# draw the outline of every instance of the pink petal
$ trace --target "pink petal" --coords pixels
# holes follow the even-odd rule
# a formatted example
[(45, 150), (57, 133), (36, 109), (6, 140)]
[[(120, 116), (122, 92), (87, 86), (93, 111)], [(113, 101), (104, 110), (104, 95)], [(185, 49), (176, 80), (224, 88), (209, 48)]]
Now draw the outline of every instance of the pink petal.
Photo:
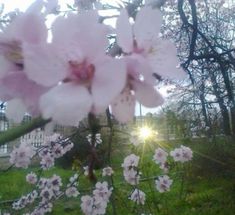
[(62, 124), (60, 125), (76, 126), (80, 120), (87, 116), (91, 109), (92, 103), (91, 96), (86, 88), (72, 84), (68, 83), (66, 84), (62, 84), (57, 86), (53, 88), (42, 96), (40, 100), (40, 107), (42, 114), (44, 118), (51, 118), (57, 123)]
[(146, 84), (148, 83), (143, 82), (139, 82), (133, 81), (132, 84), (133, 88), (135, 92), (135, 96), (138, 101), (145, 106), (148, 107), (153, 108), (151, 107), (156, 107), (163, 104), (164, 100), (160, 93), (151, 85)]
[(127, 122), (132, 120), (134, 116), (136, 102), (134, 97), (131, 93), (129, 89), (126, 89), (118, 96), (112, 104), (112, 113), (119, 122), (123, 123), (127, 123)]
[(60, 81), (61, 81), (65, 78), (68, 73), (69, 69), (69, 65), (68, 63), (64, 61), (55, 48), (48, 44), (38, 46), (34, 45), (28, 45), (24, 44), (23, 50), (24, 54), (24, 60), (25, 72), (29, 78), (33, 80), (37, 83), (46, 86), (51, 86), (55, 85)]
[(40, 14), (28, 13), (24, 13), (15, 18), (13, 22), (9, 25), (5, 32), (8, 37), (14, 40), (18, 40), (23, 41), (30, 43), (36, 44), (42, 42), (46, 42), (47, 38), (47, 28), (45, 24), (45, 17), (41, 16)]
[(124, 61), (116, 59), (108, 58), (106, 61), (102, 62), (98, 65), (96, 67), (95, 75), (92, 84), (92, 89), (91, 89), (93, 97), (94, 105), (98, 107), (104, 107), (106, 108), (112, 101), (112, 100), (120, 94), (124, 87), (126, 82), (126, 65)]
[(180, 63), (178, 58), (177, 56), (177, 52), (176, 48), (173, 43), (168, 40), (161, 40), (159, 39), (156, 43), (154, 47), (154, 53), (148, 55), (148, 59), (155, 73), (156, 73), (164, 78), (180, 79), (184, 79), (186, 76), (186, 74), (181, 67), (177, 67)]
[(129, 18), (126, 10), (124, 8), (121, 12), (116, 24), (117, 40), (118, 45), (121, 47), (124, 52), (128, 53), (132, 52), (133, 48), (133, 36), (132, 27), (129, 21)]
[(19, 98), (23, 101), (27, 108), (28, 112), (29, 112), (33, 115), (37, 115), (39, 114), (38, 105), (38, 101), (40, 96), (48, 90), (48, 89), (35, 83), (34, 81), (28, 79), (26, 75), (22, 71), (18, 71), (16, 72), (12, 72), (2, 79), (0, 83), (1, 87), (1, 97), (9, 99), (15, 98)]
[(153, 9), (150, 7), (143, 7), (138, 13), (136, 17), (136, 20), (134, 26), (134, 34), (139, 48), (148, 48), (150, 45), (152, 40), (156, 39), (157, 38), (160, 31), (161, 26), (162, 22), (162, 16), (161, 12), (157, 9)]
[(133, 54), (129, 57), (126, 57), (126, 59), (128, 67), (128, 75), (130, 72), (130, 76), (131, 75), (137, 79), (141, 76), (143, 77), (144, 81), (148, 83), (149, 84), (154, 85), (156, 82), (156, 80), (153, 75), (154, 71), (148, 61), (141, 55), (137, 54)]
[(92, 60), (98, 56), (106, 54), (104, 53), (109, 44), (107, 38), (108, 28), (102, 24), (98, 23), (98, 14), (94, 10), (89, 12), (84, 12), (78, 15), (73, 14), (69, 14), (66, 19), (61, 17), (57, 18), (52, 27), (52, 32), (53, 38), (52, 42), (57, 46), (62, 46), (69, 47), (70, 50), (73, 51), (75, 47), (81, 51), (83, 55), (87, 57), (88, 61)]

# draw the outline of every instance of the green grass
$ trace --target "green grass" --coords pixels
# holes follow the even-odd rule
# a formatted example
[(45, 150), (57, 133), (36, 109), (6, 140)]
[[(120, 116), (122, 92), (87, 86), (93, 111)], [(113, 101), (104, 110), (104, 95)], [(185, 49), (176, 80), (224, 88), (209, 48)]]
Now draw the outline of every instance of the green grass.
[[(147, 198), (144, 206), (137, 206), (132, 202), (128, 198), (133, 187), (123, 182), (121, 163), (124, 157), (131, 152), (130, 148), (115, 147), (111, 159), (115, 173), (114, 181), (115, 187), (112, 197), (115, 207), (110, 203), (107, 210), (108, 215), (114, 214), (112, 209), (115, 209), (118, 215), (129, 215), (142, 213), (156, 215), (235, 215), (235, 184), (233, 167), (235, 163), (233, 158), (235, 157), (234, 146), (226, 142), (216, 143), (211, 143), (205, 140), (201, 140), (197, 142), (187, 141), (187, 145), (191, 146), (195, 152), (193, 161), (188, 164), (183, 165), (172, 165), (172, 170), (169, 175), (174, 179), (171, 191), (163, 194), (157, 192), (154, 184), (154, 180), (144, 181), (139, 184), (139, 189), (145, 191)], [(24, 170), (13, 169), (4, 173), (0, 173), (0, 202), (9, 199), (13, 199), (17, 198), (33, 189), (33, 186), (25, 183), (25, 175), (32, 171), (38, 171), (35, 168)], [(159, 144), (169, 148), (173, 148), (181, 142), (162, 142), (160, 143), (150, 143), (141, 148), (134, 149), (135, 153), (143, 156), (140, 164), (140, 168), (142, 172), (142, 178), (159, 175), (160, 171), (152, 160), (153, 151)], [(53, 215), (63, 214), (76, 215), (82, 214), (80, 208), (80, 197), (76, 198), (64, 198), (54, 202)], [(74, 172), (71, 170), (56, 167), (43, 173), (43, 176), (49, 177), (56, 173), (61, 176), (63, 180), (63, 185), (65, 186), (69, 178)], [(82, 195), (85, 193), (80, 190), (88, 189), (92, 184), (86, 177), (82, 176), (79, 181), (79, 189)], [(0, 204), (2, 210), (9, 208), (10, 204)], [(102, 181), (101, 174), (101, 170), (96, 170), (96, 174)], [(13, 212), (13, 214), (22, 214), (22, 212)]]

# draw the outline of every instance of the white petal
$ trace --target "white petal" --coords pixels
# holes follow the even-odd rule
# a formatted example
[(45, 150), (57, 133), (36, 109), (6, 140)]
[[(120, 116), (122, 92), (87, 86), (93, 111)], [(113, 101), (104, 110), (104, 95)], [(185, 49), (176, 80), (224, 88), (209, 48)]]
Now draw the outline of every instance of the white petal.
[(146, 84), (148, 83), (142, 82), (138, 82), (134, 81), (133, 80), (132, 85), (135, 91), (135, 96), (138, 101), (145, 106), (148, 107), (153, 108), (151, 107), (156, 107), (163, 104), (164, 100), (160, 93), (151, 85)]
[(8, 27), (5, 31), (9, 38), (11, 38), (15, 40), (18, 40), (36, 44), (47, 40), (47, 28), (45, 24), (45, 17), (44, 17), (39, 14), (28, 13), (24, 13), (15, 18), (14, 20)]
[(68, 71), (69, 71), (69, 65), (61, 58), (56, 50), (51, 47), (53, 46), (46, 45), (42, 45), (38, 46), (34, 45), (28, 45), (24, 44), (23, 50), (24, 54), (24, 60), (25, 72), (29, 78), (35, 81), (35, 82), (44, 86), (52, 86), (63, 80), (66, 76)]
[(118, 45), (121, 47), (124, 52), (129, 53), (133, 50), (133, 36), (132, 27), (129, 21), (129, 18), (126, 10), (124, 8), (121, 12), (116, 24), (117, 40)]
[(53, 43), (58, 46), (65, 46), (69, 47), (71, 51), (75, 48), (79, 49), (87, 58), (87, 60), (93, 59), (102, 54), (104, 55), (105, 51), (108, 46), (108, 40), (106, 36), (108, 32), (108, 28), (105, 25), (98, 23), (98, 17), (97, 12), (91, 11), (89, 12), (84, 12), (79, 15), (69, 14), (67, 18), (62, 17), (58, 17), (54, 23), (52, 27)]
[(112, 113), (118, 121), (122, 123), (126, 123), (131, 120), (133, 119), (135, 110), (135, 104), (136, 102), (134, 97), (128, 89), (127, 89), (121, 93), (115, 100), (112, 104)]
[(26, 112), (27, 111), (25, 106), (21, 100), (19, 99), (14, 99), (12, 100), (7, 102), (6, 114), (7, 118), (12, 119), (13, 119), (14, 122), (19, 123), (22, 121), (23, 117)]
[(98, 64), (95, 69), (96, 69), (94, 77), (92, 84), (92, 91), (93, 99), (95, 107), (104, 107), (106, 108), (113, 100), (116, 97), (120, 94), (124, 87), (126, 82), (126, 65), (124, 61), (110, 58), (110, 59), (104, 62), (101, 62), (99, 66)]
[(78, 125), (78, 122), (88, 115), (90, 111), (92, 103), (91, 96), (86, 88), (72, 84), (68, 83), (66, 84), (62, 84), (57, 86), (53, 88), (41, 97), (40, 102), (40, 108), (42, 112), (44, 118), (52, 118), (56, 122), (62, 125), (68, 125), (73, 126)]
[(176, 48), (172, 42), (168, 40), (161, 40), (159, 39), (156, 43), (154, 47), (154, 52), (148, 55), (148, 59), (155, 73), (156, 73), (164, 78), (180, 79), (184, 79), (186, 76), (186, 74), (181, 67), (178, 67), (179, 63), (180, 63), (178, 58), (177, 56), (177, 52)]
[(38, 13), (38, 15), (41, 11), (44, 5), (44, 4), (43, 0), (35, 0), (27, 9), (25, 13)]
[(127, 58), (128, 67), (130, 70), (134, 70), (137, 74), (143, 76), (144, 81), (148, 83), (149, 84), (154, 85), (156, 82), (156, 80), (153, 75), (154, 71), (149, 63), (147, 59), (140, 55), (136, 54), (132, 54), (131, 56)]
[(149, 47), (149, 46), (153, 40), (157, 38), (160, 31), (161, 26), (162, 22), (162, 16), (161, 12), (157, 9), (153, 9), (150, 7), (143, 7), (138, 13), (136, 17), (136, 20), (134, 26), (134, 34), (139, 48), (145, 48)]

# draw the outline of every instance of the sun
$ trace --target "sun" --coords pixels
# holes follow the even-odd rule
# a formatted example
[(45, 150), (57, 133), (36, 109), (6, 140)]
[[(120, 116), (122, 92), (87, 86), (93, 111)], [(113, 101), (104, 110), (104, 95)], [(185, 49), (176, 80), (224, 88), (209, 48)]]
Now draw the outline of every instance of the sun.
[(144, 140), (148, 139), (149, 138), (153, 135), (153, 132), (151, 128), (146, 126), (139, 128), (139, 137)]

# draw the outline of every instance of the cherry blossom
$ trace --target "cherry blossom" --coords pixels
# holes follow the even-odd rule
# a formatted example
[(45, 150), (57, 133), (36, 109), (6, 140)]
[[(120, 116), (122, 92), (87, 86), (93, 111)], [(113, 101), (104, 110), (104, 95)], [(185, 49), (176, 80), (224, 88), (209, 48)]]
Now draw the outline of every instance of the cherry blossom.
[(140, 204), (144, 205), (145, 204), (146, 194), (142, 191), (138, 189), (135, 189), (132, 193), (130, 197), (130, 198), (132, 201), (138, 203), (136, 204)]
[(79, 121), (83, 119), (89, 112), (102, 113), (112, 100), (120, 93), (124, 86), (126, 77), (125, 63), (121, 60), (112, 58), (106, 55), (105, 50), (108, 45), (108, 41), (106, 37), (108, 30), (105, 25), (98, 23), (98, 13), (95, 11), (89, 11), (78, 14), (69, 13), (67, 17), (58, 17), (52, 25), (52, 43), (46, 43), (38, 45), (28, 45), (25, 49), (25, 71), (29, 78), (42, 85), (53, 88), (40, 97), (40, 107), (44, 118), (51, 118), (56, 122), (63, 125), (77, 125)]
[(31, 158), (35, 155), (35, 151), (34, 147), (30, 144), (25, 143), (21, 143), (18, 148), (14, 147), (14, 148), (10, 155), (10, 163), (14, 164), (17, 167), (27, 168), (29, 165), (31, 161)]
[(27, 174), (26, 179), (27, 182), (31, 184), (36, 184), (37, 180), (37, 175), (35, 173), (31, 172), (32, 173)]
[(72, 187), (67, 188), (65, 192), (66, 196), (69, 197), (76, 197), (80, 194), (79, 193), (76, 187), (72, 186)]
[(153, 159), (157, 164), (161, 164), (165, 163), (167, 159), (168, 153), (166, 152), (161, 148), (157, 148), (155, 151), (155, 153), (153, 157)]
[(170, 152), (170, 155), (173, 157), (174, 161), (183, 163), (191, 160), (193, 156), (192, 150), (188, 147), (182, 145), (178, 148), (177, 148)]
[(108, 166), (108, 167), (103, 168), (102, 173), (103, 178), (105, 176), (109, 176), (113, 175), (114, 172), (112, 168)]
[(117, 34), (117, 41), (125, 53), (130, 53), (135, 54), (136, 59), (142, 63), (150, 64), (150, 70), (145, 72), (145, 74), (154, 72), (163, 77), (180, 79), (185, 77), (185, 73), (179, 68), (177, 72), (177, 67), (179, 63), (175, 46), (169, 41), (160, 39), (159, 35), (162, 23), (162, 15), (160, 10), (145, 6), (138, 12), (135, 21), (133, 25), (130, 24), (128, 15), (125, 9), (122, 10), (116, 26)]
[(170, 190), (170, 187), (173, 181), (173, 180), (170, 179), (169, 176), (165, 175), (161, 176), (160, 175), (156, 181), (155, 180), (156, 188), (160, 193), (162, 193)]
[(139, 183), (140, 176), (140, 172), (138, 172), (138, 169), (137, 169), (140, 157), (135, 155), (136, 154), (130, 154), (132, 155), (128, 155), (124, 160), (123, 165), (122, 163), (124, 179), (130, 184), (133, 185), (135, 185)]
[(87, 215), (101, 215), (105, 214), (106, 210), (107, 204), (112, 193), (112, 188), (108, 188), (108, 183), (106, 182), (97, 182), (93, 191), (93, 196), (86, 195), (81, 197), (81, 208), (84, 214)]
[[(47, 36), (47, 29), (44, 23), (44, 17), (38, 13), (43, 5), (35, 3), (24, 13), (18, 15), (4, 30), (0, 35), (0, 59), (1, 63), (0, 76), (0, 98), (3, 100), (8, 101), (8, 107), (6, 112), (7, 116), (13, 119), (17, 122), (21, 122), (19, 121), (22, 120), (23, 116), (26, 111), (34, 115), (38, 115), (40, 112), (38, 106), (39, 102), (39, 98), (43, 93), (47, 91), (48, 87), (42, 86), (31, 80), (27, 76), (24, 72), (24, 48), (23, 48), (25, 44), (40, 44), (42, 40), (45, 40)], [(17, 106), (19, 108), (14, 108)]]

